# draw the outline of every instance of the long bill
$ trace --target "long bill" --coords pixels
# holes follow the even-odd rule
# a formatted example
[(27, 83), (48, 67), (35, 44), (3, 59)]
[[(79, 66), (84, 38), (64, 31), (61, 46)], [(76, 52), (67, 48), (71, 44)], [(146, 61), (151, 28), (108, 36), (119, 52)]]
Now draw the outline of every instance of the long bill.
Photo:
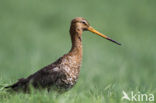
[(98, 35), (106, 39), (119, 45), (121, 45), (121, 44), (114, 40), (113, 40), (105, 35), (99, 32), (92, 27), (90, 27), (92, 26), (88, 27), (88, 30), (93, 33)]

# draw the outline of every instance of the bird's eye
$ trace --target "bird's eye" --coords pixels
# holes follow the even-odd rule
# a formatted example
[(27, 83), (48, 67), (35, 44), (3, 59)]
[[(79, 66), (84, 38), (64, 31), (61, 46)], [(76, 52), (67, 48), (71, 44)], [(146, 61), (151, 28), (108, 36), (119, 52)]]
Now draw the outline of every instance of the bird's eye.
[(84, 21), (80, 21), (85, 25), (86, 25), (88, 24)]

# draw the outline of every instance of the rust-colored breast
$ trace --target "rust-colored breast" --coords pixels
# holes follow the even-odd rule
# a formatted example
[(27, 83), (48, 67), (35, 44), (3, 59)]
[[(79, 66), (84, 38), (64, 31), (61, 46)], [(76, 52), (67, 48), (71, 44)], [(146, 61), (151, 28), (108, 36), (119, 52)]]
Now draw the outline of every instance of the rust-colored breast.
[(52, 69), (55, 71), (60, 72), (60, 75), (56, 81), (56, 86), (59, 88), (65, 88), (65, 89), (73, 87), (73, 86), (76, 82), (78, 78), (80, 70), (81, 61), (82, 60), (77, 58), (80, 58), (74, 55), (73, 56), (67, 55), (65, 55), (61, 60), (60, 64), (56, 65), (58, 66)]

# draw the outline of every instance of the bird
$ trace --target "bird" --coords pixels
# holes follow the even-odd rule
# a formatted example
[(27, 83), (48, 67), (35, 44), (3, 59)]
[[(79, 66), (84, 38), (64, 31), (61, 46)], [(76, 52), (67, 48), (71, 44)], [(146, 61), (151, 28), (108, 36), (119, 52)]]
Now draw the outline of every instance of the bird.
[(65, 54), (54, 62), (42, 68), (33, 74), (29, 76), (26, 78), (22, 78), (13, 84), (6, 87), (4, 88), (9, 88), (13, 90), (14, 91), (21, 91), (26, 92), (30, 90), (30, 85), (35, 88), (37, 89), (39, 88), (43, 89), (47, 89), (49, 92), (52, 88), (53, 90), (62, 91), (66, 91), (72, 88), (76, 83), (78, 79), (80, 73), (80, 69), (82, 61), (82, 35), (83, 31), (89, 31), (102, 37), (106, 39), (119, 45), (121, 45), (121, 44), (105, 35), (99, 32), (92, 27), (90, 25), (87, 20), (82, 17), (75, 17), (71, 22), (70, 30), (69, 31), (71, 39), (72, 46), (68, 53)]

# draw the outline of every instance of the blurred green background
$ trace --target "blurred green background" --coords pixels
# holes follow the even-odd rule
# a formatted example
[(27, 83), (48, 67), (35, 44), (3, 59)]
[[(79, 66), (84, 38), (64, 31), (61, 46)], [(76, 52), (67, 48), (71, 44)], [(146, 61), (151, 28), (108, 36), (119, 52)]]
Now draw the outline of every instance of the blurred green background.
[(87, 19), (91, 25), (101, 32), (107, 35), (118, 42), (122, 43), (121, 47), (89, 32), (83, 32), (83, 60), (79, 80), (75, 87), (68, 92), (59, 96), (52, 93), (48, 93), (44, 91), (28, 95), (21, 93), (12, 95), (5, 92), (0, 92), (0, 102), (5, 103), (19, 103), (17, 102), (27, 103), (42, 102), (47, 103), (51, 102), (60, 103), (91, 103), (89, 102), (98, 103), (112, 103), (127, 102), (121, 100), (122, 94), (122, 89), (128, 92), (132, 91), (144, 93), (152, 93), (156, 94), (156, 45), (156, 0), (95, 0), (94, 1), (88, 0), (68, 0), (64, 1), (58, 0), (1, 0), (0, 3), (0, 85), (10, 84), (22, 77), (26, 77), (43, 67), (51, 63), (70, 50), (71, 44), (69, 33), (70, 21), (76, 17), (83, 17)]

